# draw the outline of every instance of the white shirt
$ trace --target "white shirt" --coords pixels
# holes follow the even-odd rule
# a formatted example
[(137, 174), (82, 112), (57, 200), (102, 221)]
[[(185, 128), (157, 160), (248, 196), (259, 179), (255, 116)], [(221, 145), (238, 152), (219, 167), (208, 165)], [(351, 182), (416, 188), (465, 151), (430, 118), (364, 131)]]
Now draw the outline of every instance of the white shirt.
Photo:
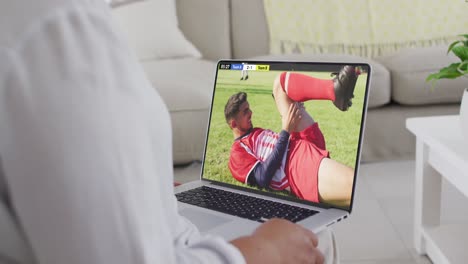
[(0, 10), (0, 169), (7, 187), (0, 196), (8, 194), (37, 263), (52, 264), (94, 264), (207, 263), (244, 263), (244, 258), (235, 247), (218, 237), (201, 236), (193, 225), (179, 215), (173, 191), (172, 147), (170, 118), (164, 103), (148, 81), (130, 49), (110, 24), (110, 12), (103, 0), (32, 0), (1, 1)]

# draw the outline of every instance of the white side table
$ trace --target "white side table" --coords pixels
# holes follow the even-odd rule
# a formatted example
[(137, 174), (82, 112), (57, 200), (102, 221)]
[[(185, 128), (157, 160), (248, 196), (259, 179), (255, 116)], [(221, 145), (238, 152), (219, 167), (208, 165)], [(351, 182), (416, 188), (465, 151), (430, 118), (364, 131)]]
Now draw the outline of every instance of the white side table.
[[(414, 245), (419, 254), (427, 254), (434, 263), (468, 263), (468, 225), (441, 225), (440, 221), (441, 189), (441, 182), (442, 176), (468, 198), (468, 143), (463, 140), (461, 135), (458, 115), (454, 116), (444, 116), (417, 118), (409, 118), (406, 122), (406, 128), (416, 135), (415, 205), (414, 232)], [(459, 204), (460, 210), (468, 210), (467, 204)]]

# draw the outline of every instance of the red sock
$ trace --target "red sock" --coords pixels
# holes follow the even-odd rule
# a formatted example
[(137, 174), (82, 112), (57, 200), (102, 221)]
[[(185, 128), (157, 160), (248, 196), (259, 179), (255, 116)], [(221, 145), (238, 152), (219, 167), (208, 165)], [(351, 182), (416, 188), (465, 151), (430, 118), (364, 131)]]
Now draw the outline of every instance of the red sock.
[(295, 101), (301, 102), (314, 99), (319, 100), (328, 100), (335, 101), (334, 83), (332, 79), (320, 79), (309, 76), (303, 74), (295, 73), (289, 73), (289, 78), (287, 83), (288, 87), (285, 87), (286, 72), (282, 72), (280, 76), (280, 82), (283, 89), (286, 93), (288, 97)]

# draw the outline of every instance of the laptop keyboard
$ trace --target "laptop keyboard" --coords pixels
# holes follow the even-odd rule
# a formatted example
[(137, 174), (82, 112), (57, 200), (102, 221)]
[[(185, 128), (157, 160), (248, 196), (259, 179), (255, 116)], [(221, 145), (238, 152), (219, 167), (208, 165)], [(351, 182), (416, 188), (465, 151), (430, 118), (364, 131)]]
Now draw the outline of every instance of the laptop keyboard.
[(271, 218), (280, 218), (289, 220), (293, 222), (297, 222), (319, 212), (312, 210), (267, 200), (259, 198), (236, 193), (203, 186), (191, 190), (176, 194), (178, 201), (232, 215), (260, 222), (264, 222)]

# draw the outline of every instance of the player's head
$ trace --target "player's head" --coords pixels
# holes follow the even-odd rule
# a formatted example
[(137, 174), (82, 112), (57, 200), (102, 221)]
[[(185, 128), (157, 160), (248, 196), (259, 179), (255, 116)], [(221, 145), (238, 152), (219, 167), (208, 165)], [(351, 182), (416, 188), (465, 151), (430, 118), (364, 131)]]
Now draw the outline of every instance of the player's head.
[(252, 124), (251, 120), (252, 114), (249, 104), (247, 100), (247, 94), (244, 92), (240, 92), (231, 96), (226, 103), (224, 112), (225, 114), (225, 118), (227, 123), (231, 129), (235, 129), (242, 133), (245, 133), (252, 128)]

